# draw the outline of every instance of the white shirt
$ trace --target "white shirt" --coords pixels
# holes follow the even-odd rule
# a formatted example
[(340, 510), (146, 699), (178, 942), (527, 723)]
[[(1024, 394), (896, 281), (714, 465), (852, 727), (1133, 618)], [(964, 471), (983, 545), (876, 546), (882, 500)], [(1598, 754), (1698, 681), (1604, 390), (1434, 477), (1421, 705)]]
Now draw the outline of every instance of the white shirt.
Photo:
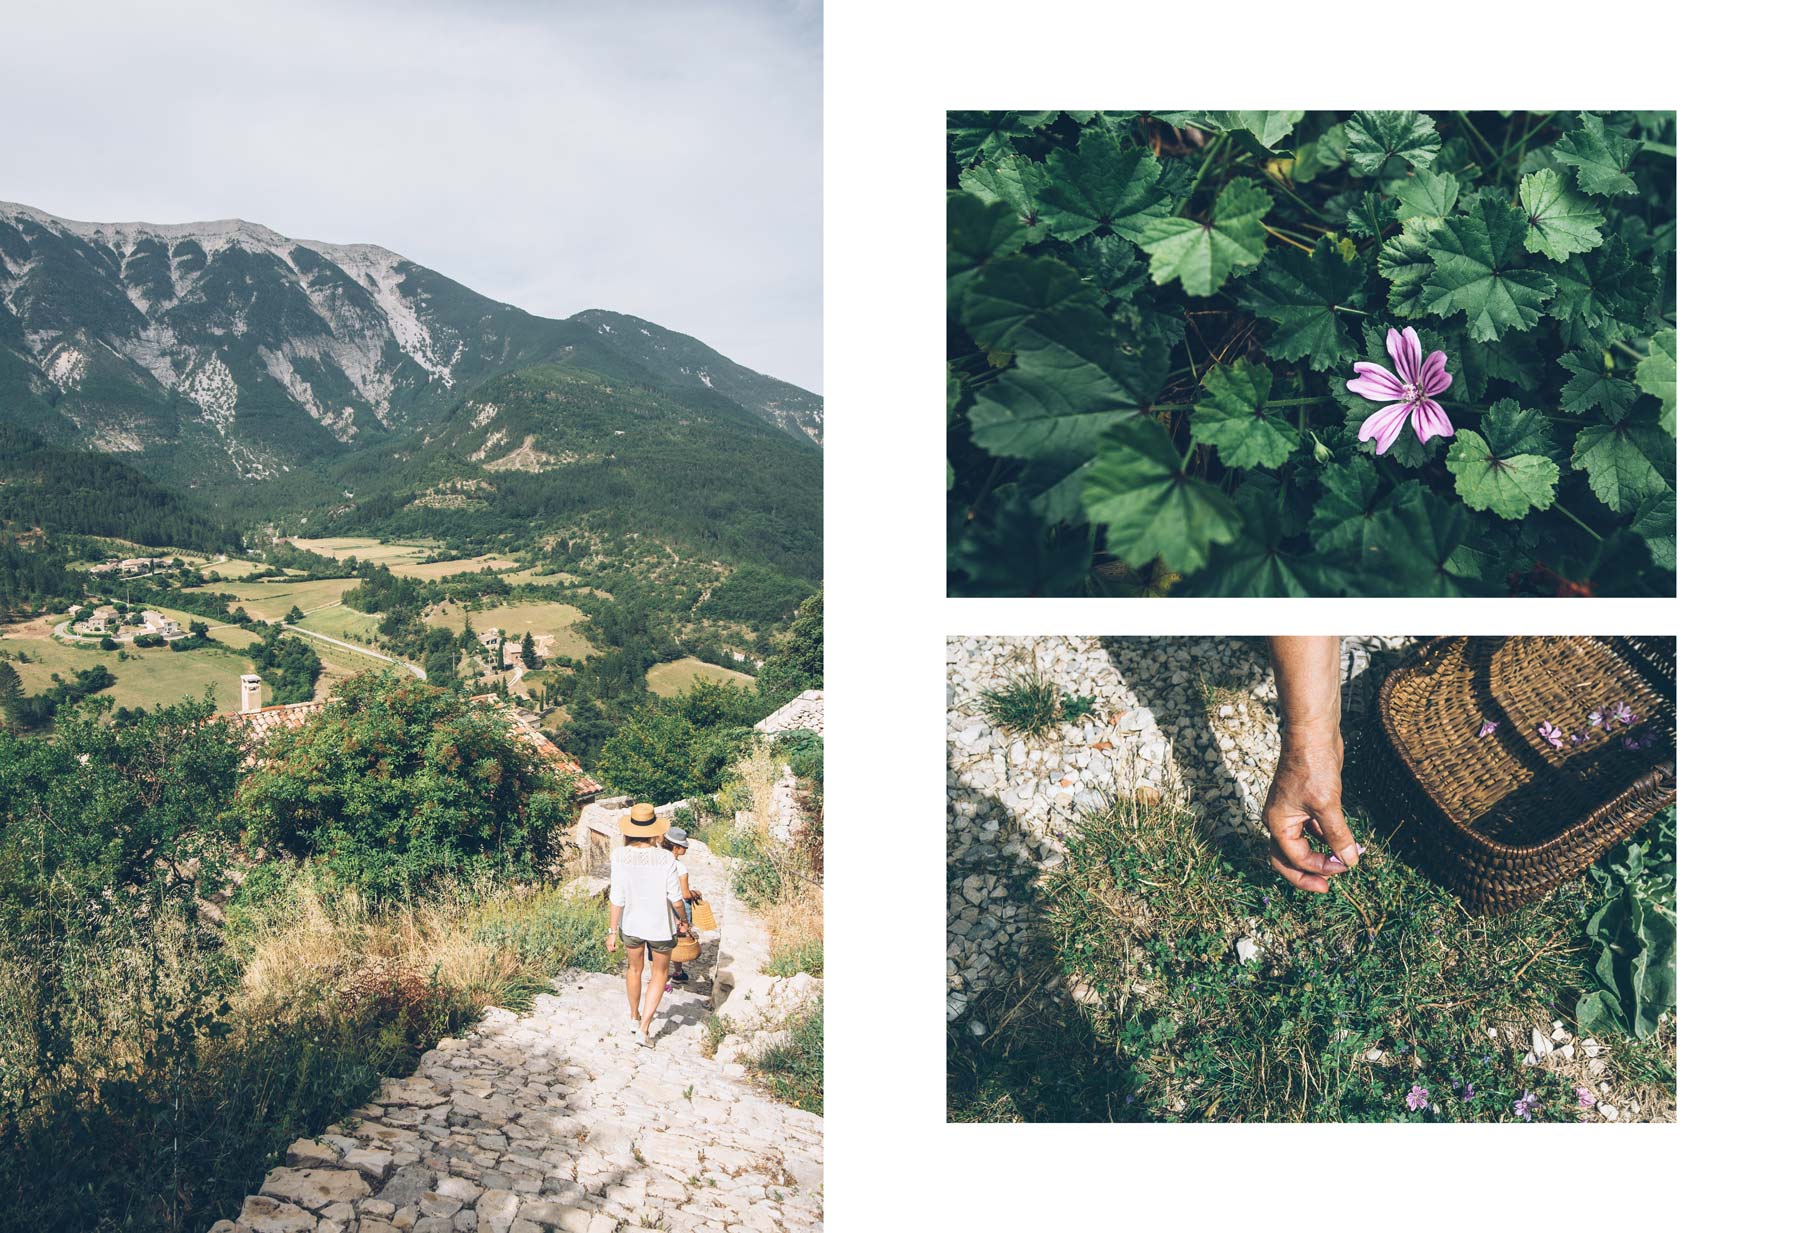
[(651, 941), (661, 941), (674, 937), (669, 903), (681, 897), (673, 854), (663, 848), (622, 846), (612, 851), (610, 901), (622, 908), (620, 928), (621, 933)]

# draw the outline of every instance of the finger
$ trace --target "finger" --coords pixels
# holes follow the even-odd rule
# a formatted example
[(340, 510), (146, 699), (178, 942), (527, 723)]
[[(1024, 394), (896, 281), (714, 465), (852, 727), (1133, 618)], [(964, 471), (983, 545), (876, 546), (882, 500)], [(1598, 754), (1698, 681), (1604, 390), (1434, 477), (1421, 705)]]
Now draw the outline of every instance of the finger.
[(1328, 884), (1324, 876), (1299, 869), (1287, 863), (1278, 851), (1271, 849), (1270, 862), (1273, 868), (1285, 879), (1300, 889), (1314, 893), (1325, 893), (1328, 889)]
[(1355, 867), (1362, 852), (1348, 826), (1341, 808), (1335, 803), (1312, 810), (1313, 815), (1322, 827), (1324, 840), (1345, 866)]
[(1289, 832), (1280, 828), (1271, 828), (1271, 844), (1284, 862), (1297, 871), (1314, 873), (1326, 876), (1345, 871), (1346, 866), (1331, 855), (1315, 852), (1301, 835)]

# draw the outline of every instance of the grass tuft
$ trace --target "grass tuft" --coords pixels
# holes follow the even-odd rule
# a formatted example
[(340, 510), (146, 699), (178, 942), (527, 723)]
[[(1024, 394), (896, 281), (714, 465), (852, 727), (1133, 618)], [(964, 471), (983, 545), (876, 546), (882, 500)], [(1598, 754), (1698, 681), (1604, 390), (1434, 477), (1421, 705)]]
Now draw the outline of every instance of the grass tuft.
[(1035, 668), (1002, 686), (985, 690), (980, 696), (980, 706), (983, 714), (995, 725), (1020, 735), (1035, 736), (1047, 731), (1058, 722), (1061, 709), (1061, 694), (1055, 684)]

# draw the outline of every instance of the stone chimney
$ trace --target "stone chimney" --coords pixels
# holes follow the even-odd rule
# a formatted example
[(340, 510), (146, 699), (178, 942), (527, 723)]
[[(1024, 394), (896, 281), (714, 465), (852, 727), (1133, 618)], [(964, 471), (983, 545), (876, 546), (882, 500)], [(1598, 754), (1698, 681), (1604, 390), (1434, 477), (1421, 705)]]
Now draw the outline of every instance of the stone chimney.
[(257, 674), (245, 674), (240, 677), (241, 691), (241, 705), (240, 709), (242, 713), (254, 713), (261, 709), (261, 698), (262, 682)]

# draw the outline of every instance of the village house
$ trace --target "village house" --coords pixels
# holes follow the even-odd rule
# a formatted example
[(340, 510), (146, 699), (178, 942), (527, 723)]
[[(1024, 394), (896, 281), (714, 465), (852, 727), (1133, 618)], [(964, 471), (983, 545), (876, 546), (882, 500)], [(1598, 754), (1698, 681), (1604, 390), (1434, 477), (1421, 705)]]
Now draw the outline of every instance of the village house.
[(74, 632), (84, 635), (95, 636), (107, 634), (118, 625), (120, 614), (113, 605), (104, 605), (94, 609), (92, 615), (85, 620), (76, 622), (73, 627)]

